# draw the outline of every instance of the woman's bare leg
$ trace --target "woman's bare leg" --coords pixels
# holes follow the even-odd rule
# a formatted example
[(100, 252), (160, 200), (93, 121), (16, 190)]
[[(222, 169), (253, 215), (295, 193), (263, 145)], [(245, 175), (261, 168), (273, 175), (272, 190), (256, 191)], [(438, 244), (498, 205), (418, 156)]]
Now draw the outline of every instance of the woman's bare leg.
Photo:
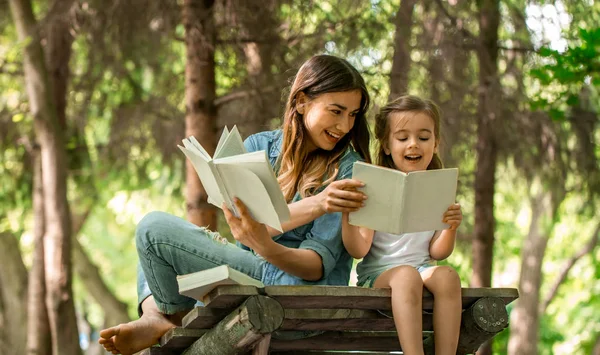
[(419, 273), (414, 267), (408, 266), (399, 266), (386, 271), (380, 275), (374, 283), (374, 287), (379, 288), (392, 288), (392, 307), (395, 323), (403, 353), (406, 355), (423, 355), (422, 326), (422, 304), (423, 282)]
[(434, 296), (433, 314), (435, 350), (435, 355), (443, 355), (456, 354), (459, 337), (462, 312), (461, 285), (459, 276), (454, 269), (448, 266), (437, 266), (425, 270), (421, 273), (424, 285)]

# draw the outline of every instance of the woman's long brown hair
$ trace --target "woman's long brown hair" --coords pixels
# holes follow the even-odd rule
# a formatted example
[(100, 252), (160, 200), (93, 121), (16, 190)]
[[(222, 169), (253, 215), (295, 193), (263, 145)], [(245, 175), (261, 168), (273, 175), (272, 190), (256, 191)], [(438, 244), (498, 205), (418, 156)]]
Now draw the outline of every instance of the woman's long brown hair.
[[(365, 115), (371, 101), (364, 80), (358, 71), (344, 59), (328, 55), (319, 55), (311, 58), (303, 64), (296, 75), (291, 87), (285, 110), (283, 126), (283, 138), (278, 179), (281, 188), (287, 201), (291, 201), (298, 191), (303, 198), (312, 194), (320, 187), (329, 183), (335, 179), (339, 170), (339, 161), (350, 145), (365, 161), (370, 162), (369, 147), (369, 133)], [(354, 91), (358, 89), (361, 93), (360, 111), (356, 115), (353, 128), (339, 141), (331, 151), (318, 149), (309, 153), (305, 148), (306, 141), (308, 134), (303, 122), (303, 117), (297, 110), (297, 98), (300, 91), (311, 100), (325, 93)]]

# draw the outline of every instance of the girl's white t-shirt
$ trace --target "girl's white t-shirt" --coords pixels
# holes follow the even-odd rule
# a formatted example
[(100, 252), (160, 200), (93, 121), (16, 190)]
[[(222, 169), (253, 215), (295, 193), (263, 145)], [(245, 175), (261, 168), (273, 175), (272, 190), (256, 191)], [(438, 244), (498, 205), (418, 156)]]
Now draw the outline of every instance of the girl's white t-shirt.
[(429, 253), (429, 244), (436, 231), (430, 231), (397, 235), (378, 231), (375, 231), (371, 248), (365, 257), (357, 266), (357, 273), (359, 276), (377, 275), (384, 271), (396, 266), (405, 265), (409, 265), (416, 268), (423, 265), (430, 263), (432, 260)]

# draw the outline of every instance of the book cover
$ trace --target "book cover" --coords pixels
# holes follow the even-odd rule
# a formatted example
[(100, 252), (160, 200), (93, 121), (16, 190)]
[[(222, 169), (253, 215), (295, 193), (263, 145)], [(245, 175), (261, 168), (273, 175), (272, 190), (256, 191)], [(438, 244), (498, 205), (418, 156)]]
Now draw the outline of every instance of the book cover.
[(349, 215), (349, 223), (379, 231), (396, 234), (419, 232), (445, 229), (450, 226), (442, 222), (443, 215), (450, 205), (455, 203), (458, 174), (458, 168), (419, 171), (404, 173), (400, 171), (361, 162), (355, 162), (353, 168), (353, 178), (366, 184), (361, 190), (369, 197), (365, 202), (365, 206)]
[(265, 286), (262, 282), (251, 277), (226, 265), (221, 266), (184, 275), (178, 275), (177, 280), (180, 294), (202, 301), (205, 295), (206, 295), (215, 288), (220, 285), (233, 285), (237, 284), (261, 287)]
[(188, 158), (196, 171), (208, 195), (208, 202), (220, 208), (224, 204), (238, 217), (239, 213), (232, 201), (236, 197), (244, 202), (254, 219), (282, 232), (281, 224), (289, 220), (290, 216), (289, 210), (265, 151), (259, 151), (248, 153), (245, 149), (242, 139), (236, 126), (230, 131), (225, 127), (217, 145), (214, 157), (211, 157), (198, 141), (192, 136), (183, 140), (183, 146), (178, 146)]

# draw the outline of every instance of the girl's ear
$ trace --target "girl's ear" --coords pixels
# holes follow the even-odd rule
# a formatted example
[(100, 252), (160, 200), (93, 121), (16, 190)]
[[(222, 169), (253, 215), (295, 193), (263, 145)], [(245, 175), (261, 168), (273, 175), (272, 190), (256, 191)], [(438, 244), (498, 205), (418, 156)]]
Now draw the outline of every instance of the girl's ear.
[(306, 105), (308, 101), (308, 100), (306, 96), (303, 92), (299, 92), (296, 97), (296, 109), (299, 114), (304, 114), (306, 109)]
[(385, 155), (390, 155), (391, 153), (390, 149), (389, 148), (388, 141), (386, 140), (382, 142), (382, 148), (384, 151)]
[(439, 144), (439, 139), (437, 139), (435, 140), (434, 153), (439, 154), (438, 150)]

